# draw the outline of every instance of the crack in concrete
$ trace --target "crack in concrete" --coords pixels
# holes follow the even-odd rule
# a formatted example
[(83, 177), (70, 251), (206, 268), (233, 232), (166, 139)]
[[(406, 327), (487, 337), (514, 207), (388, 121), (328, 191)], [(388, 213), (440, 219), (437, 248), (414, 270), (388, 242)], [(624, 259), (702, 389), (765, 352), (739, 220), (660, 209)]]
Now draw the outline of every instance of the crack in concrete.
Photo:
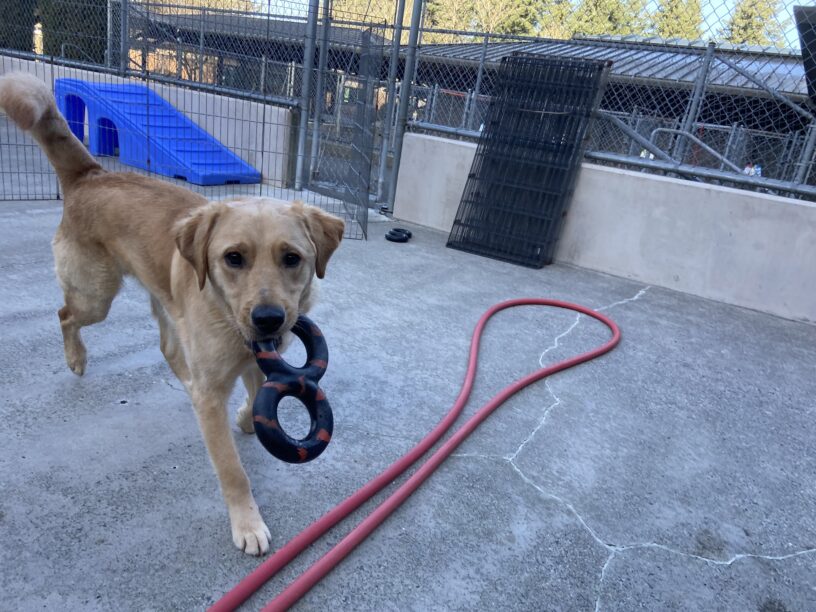
[(782, 555), (769, 555), (754, 553), (738, 553), (726, 560), (718, 560), (671, 548), (665, 545), (649, 542), (622, 546), (606, 545), (611, 551), (609, 556), (603, 566), (597, 588), (597, 594), (595, 608), (595, 612), (600, 612), (603, 583), (606, 577), (607, 568), (616, 557), (622, 552), (649, 548), (661, 550), (668, 553), (700, 561), (710, 565), (721, 566), (730, 566), (737, 561), (750, 558), (774, 561), (782, 561), (792, 558), (816, 553), (816, 548), (805, 549)]
[(595, 612), (600, 612), (600, 601), (602, 593), (601, 591), (602, 585), (605, 579), (607, 568), (611, 564), (612, 560), (616, 557), (617, 553), (613, 551), (609, 555), (606, 561), (602, 567), (599, 581), (597, 585), (597, 593), (595, 605)]
[(560, 399), (553, 391), (549, 384), (549, 380), (545, 380), (545, 387), (550, 394), (554, 401), (545, 409), (538, 423), (528, 436), (524, 439), (515, 452), (503, 458), (512, 463), (526, 445), (529, 442), (533, 439), (540, 429), (544, 426), (551, 411), (561, 403)]
[(743, 559), (759, 559), (773, 561), (782, 561), (799, 556), (816, 553), (816, 548), (803, 549), (790, 553), (781, 555), (777, 555), (754, 553), (738, 553), (725, 560), (715, 559), (694, 554), (675, 549), (662, 544), (649, 542), (650, 543), (641, 543), (616, 547), (616, 553), (632, 550), (647, 548), (657, 549), (672, 554), (678, 555), (697, 560), (713, 565), (726, 566), (730, 566), (736, 562)]
[[(568, 329), (561, 333), (554, 339), (553, 344), (544, 350), (541, 354), (539, 360), (540, 367), (545, 367), (544, 358), (549, 352), (558, 348), (561, 340), (572, 332), (579, 324), (583, 316), (580, 313), (575, 315), (575, 319)], [(600, 312), (622, 305), (639, 300), (644, 294), (652, 288), (652, 286), (646, 286), (638, 291), (634, 296), (611, 303), (595, 310)]]
[(549, 352), (558, 348), (561, 339), (570, 334), (578, 325), (581, 319), (581, 314), (576, 314), (575, 319), (569, 328), (554, 339), (553, 344), (544, 350), (541, 354), (539, 360), (539, 367), (545, 367), (544, 358)]
[(176, 391), (178, 391), (187, 394), (187, 392), (185, 389), (177, 387), (169, 380), (165, 379), (161, 379), (167, 386)]
[(584, 518), (569, 501), (544, 489), (525, 474), (518, 466), (513, 459), (502, 457), (512, 468), (526, 484), (530, 485), (542, 495), (558, 503), (567, 509), (593, 539), (610, 553), (601, 570), (601, 574), (596, 589), (597, 593), (595, 611), (599, 612), (602, 593), (602, 587), (609, 565), (620, 553), (631, 550), (648, 549), (657, 549), (672, 554), (700, 561), (710, 565), (725, 566), (730, 566), (739, 560), (753, 558), (774, 561), (782, 561), (799, 556), (812, 554), (816, 553), (816, 548), (805, 549), (782, 555), (774, 555), (755, 553), (738, 553), (726, 560), (714, 559), (672, 548), (665, 545), (653, 542), (638, 543), (621, 545), (607, 542), (590, 526)]
[[(498, 459), (509, 464), (524, 482), (535, 489), (542, 495), (561, 505), (569, 511), (589, 535), (601, 546), (610, 553), (601, 569), (599, 580), (596, 586), (596, 595), (595, 612), (600, 611), (603, 584), (609, 567), (614, 559), (622, 552), (643, 549), (657, 549), (672, 554), (700, 561), (711, 565), (730, 566), (739, 560), (753, 558), (774, 561), (781, 561), (800, 556), (816, 553), (816, 548), (805, 549), (782, 555), (768, 555), (756, 553), (738, 553), (725, 560), (719, 560), (678, 550), (665, 545), (653, 542), (638, 543), (621, 545), (607, 542), (595, 531), (569, 501), (551, 492), (547, 491), (526, 475), (516, 462), (518, 455), (545, 425), (552, 410), (562, 403), (547, 380), (544, 384), (554, 401), (545, 408), (539, 421), (530, 433), (524, 439), (513, 453), (502, 457), (496, 456), (463, 453), (452, 455), (459, 457), (476, 457), (486, 459)], [(567, 330), (558, 335), (550, 346), (541, 353), (539, 364), (544, 367), (543, 361), (546, 355), (560, 346), (561, 340), (570, 334), (579, 324), (582, 318), (579, 313)], [(611, 303), (598, 309), (602, 311), (639, 300), (652, 286), (646, 286), (629, 298)]]
[(604, 311), (612, 308), (639, 300), (644, 294), (652, 288), (652, 286), (646, 286), (637, 292), (635, 296), (618, 301), (612, 303), (597, 309), (599, 311)]

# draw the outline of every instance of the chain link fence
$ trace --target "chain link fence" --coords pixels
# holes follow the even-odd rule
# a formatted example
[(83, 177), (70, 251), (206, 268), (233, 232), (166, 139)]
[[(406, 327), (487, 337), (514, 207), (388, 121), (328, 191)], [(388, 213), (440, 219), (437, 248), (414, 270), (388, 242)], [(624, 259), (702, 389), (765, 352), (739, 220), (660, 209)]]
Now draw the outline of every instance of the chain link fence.
[[(807, 23), (816, 24), (815, 9), (794, 9), (794, 2), (747, 2), (714, 0), (696, 3), (689, 1), (647, 3), (642, 6), (640, 22), (618, 35), (612, 13), (606, 21), (596, 13), (588, 25), (591, 2), (560, 3), (561, 38), (542, 38), (430, 28), (423, 29), (410, 115), (414, 129), (436, 131), (467, 138), (478, 138), (493, 91), (496, 69), (502, 58), (517, 52), (613, 61), (612, 73), (590, 141), (586, 157), (597, 162), (815, 199), (816, 97), (806, 75), (806, 64), (815, 65), (814, 48), (802, 44), (799, 30), (807, 31)], [(678, 31), (695, 32), (694, 41), (677, 37)]]
[[(366, 231), (371, 185), (377, 185), (377, 164), (373, 152), (374, 121), (385, 43), (384, 25), (344, 11), (319, 11), (317, 1), (190, 0), (186, 2), (155, 2), (148, 0), (26, 0), (8, 5), (17, 18), (0, 22), (0, 72), (19, 70), (34, 73), (57, 89), (61, 79), (75, 79), (113, 93), (121, 86), (133, 86), (128, 95), (142, 98), (128, 113), (140, 116), (135, 127), (109, 117), (97, 118), (85, 101), (78, 102), (78, 132), (107, 169), (157, 173), (167, 180), (186, 180), (188, 187), (214, 198), (248, 193), (302, 199), (347, 218), (347, 237), (362, 237)], [(260, 185), (226, 183), (218, 186), (193, 182), (191, 170), (176, 160), (168, 162), (161, 133), (188, 119), (262, 176)], [(59, 196), (59, 185), (37, 145), (0, 116), (0, 199), (33, 199)], [(146, 151), (135, 163), (124, 164), (120, 143), (135, 142)], [(160, 116), (151, 96), (155, 94), (179, 112), (176, 117)], [(99, 140), (112, 143), (100, 149), (93, 144)], [(188, 151), (188, 157), (202, 156), (202, 151)]]
[[(478, 0), (430, 0), (424, 7), (417, 60), (408, 78), (414, 87), (403, 87), (410, 48), (407, 27), (395, 27), (394, 4), (343, 0), (320, 4), (317, 0), (0, 0), (5, 19), (0, 24), (0, 53), (5, 64), (18, 59), (92, 72), (97, 79), (136, 78), (173, 89), (179, 102), (190, 99), (190, 91), (212, 96), (187, 113), (217, 137), (228, 138), (235, 153), (261, 169), (265, 184), (297, 191), (310, 184), (329, 194), (328, 184), (364, 184), (370, 193), (369, 206), (390, 201), (396, 169), (392, 161), (401, 146), (400, 90), (407, 90), (409, 129), (435, 131), (463, 138), (478, 138), (492, 99), (500, 60), (516, 52), (612, 61), (612, 73), (586, 155), (591, 161), (816, 200), (816, 102), (816, 57), (800, 36), (816, 19), (812, 8), (795, 12), (793, 0), (582, 0), (527, 3), (536, 11), (534, 36), (443, 28), (445, 24), (481, 25), (508, 33), (520, 30), (507, 20), (491, 20), (489, 15), (513, 14), (509, 4), (483, 7)], [(372, 150), (364, 156), (370, 170), (364, 182), (348, 175), (349, 160), (360, 152), (354, 137), (359, 130), (372, 135)], [(2, 124), (0, 142), (6, 165), (20, 136)], [(252, 111), (237, 111), (237, 102), (257, 104)], [(372, 106), (369, 115), (357, 112), (360, 103)], [(411, 5), (408, 1), (401, 23), (408, 24)]]

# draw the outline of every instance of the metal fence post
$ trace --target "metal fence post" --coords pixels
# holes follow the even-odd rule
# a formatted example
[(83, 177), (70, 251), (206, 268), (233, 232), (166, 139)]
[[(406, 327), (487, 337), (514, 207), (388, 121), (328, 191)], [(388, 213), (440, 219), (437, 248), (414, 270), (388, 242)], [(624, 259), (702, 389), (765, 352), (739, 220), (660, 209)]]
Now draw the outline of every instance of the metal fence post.
[(130, 44), (129, 35), (128, 15), (129, 7), (129, 0), (121, 0), (120, 35), (120, 71), (123, 76), (127, 74), (129, 67), (129, 42)]
[(465, 96), (465, 101), (462, 116), (459, 127), (466, 129), (470, 121), (470, 114), (472, 109), (473, 101), (473, 90), (468, 90)]
[(389, 64), (386, 99), (386, 105), (382, 125), (381, 147), (379, 163), (377, 197), (378, 201), (383, 201), (385, 187), (387, 167), (387, 161), (392, 130), (394, 107), (394, 101), (396, 93), (396, 77), (399, 60), (399, 53), (402, 34), (402, 23), (404, 18), (405, 0), (398, 0), (395, 16), (394, 29)]
[(296, 66), (294, 61), (290, 61), (287, 65), (286, 97), (293, 98), (295, 90), (294, 86), (295, 80)]
[[(729, 131), (729, 135), (728, 137), (723, 155), (724, 158), (732, 161), (732, 155), (735, 148), (738, 136), (739, 125), (738, 123), (734, 123)], [(724, 162), (721, 162), (720, 169), (722, 170), (724, 166)]]
[(181, 47), (181, 39), (176, 37), (176, 78), (181, 80), (183, 72), (182, 68), (183, 60), (183, 53)]
[(485, 34), (482, 45), (482, 47), (473, 94), (471, 106), (471, 113), (464, 125), (464, 127), (472, 127), (473, 110), (477, 105), (478, 97), (481, 93), (481, 87), (485, 68), (486, 56), (489, 40), (489, 34)]
[(435, 109), (438, 96), (439, 88), (439, 84), (434, 84), (431, 90), (430, 99), (427, 103), (427, 112), (428, 116), (426, 121), (430, 123), (434, 123)]
[[(635, 104), (627, 120), (627, 125), (630, 125), (636, 133), (640, 133), (640, 130), (643, 118), (637, 114), (637, 107)], [(641, 150), (637, 145), (634, 139), (630, 139), (629, 142), (628, 153), (633, 156), (638, 156)]]
[(342, 115), (342, 103), (345, 86), (345, 74), (341, 74), (336, 80), (335, 85), (334, 107), (335, 123), (335, 130), (339, 134)]
[(303, 187), (303, 178), (305, 162), (311, 92), (311, 80), (314, 61), (314, 55), (316, 43), (317, 23), (317, 17), (319, 6), (319, 0), (310, 0), (309, 4), (305, 44), (302, 68), (302, 76), (300, 110), (300, 117), (295, 176), (295, 190), (300, 191)]
[[(706, 86), (707, 79), (709, 72), (715, 49), (715, 44), (712, 40), (708, 45), (702, 60), (700, 69), (695, 82), (687, 112), (680, 129), (684, 132), (691, 134), (695, 123)], [(676, 141), (673, 153), (673, 157), (682, 163), (688, 146), (688, 140), (679, 136)]]
[(816, 120), (809, 127), (801, 155), (799, 160), (794, 182), (802, 184), (807, 182), (814, 160), (814, 153), (816, 149)]
[(483, 41), (480, 58), (474, 90), (475, 94), (478, 96), (481, 92), (481, 86), (483, 78), (486, 59), (486, 55), (489, 41), (489, 34), (485, 34)]
[(309, 178), (313, 178), (316, 171), (317, 160), (319, 151), (320, 127), (325, 106), (324, 73), (326, 70), (328, 54), (329, 32), (331, 17), (331, 0), (323, 0), (323, 19), (318, 66), (318, 71), (316, 80), (315, 97), (315, 118), (313, 124), (309, 169)]
[(205, 29), (206, 9), (202, 9), (201, 12), (199, 40), (198, 67), (198, 81), (202, 83), (204, 82), (204, 60), (205, 38)]
[(388, 202), (389, 208), (393, 210), (396, 193), (397, 181), (401, 160), (403, 140), (407, 122), (411, 92), (411, 85), (416, 71), (416, 55), (419, 36), (420, 24), (423, 12), (424, 0), (414, 0), (405, 66), (400, 89), (400, 97), (397, 122), (396, 126), (393, 163)]
[(107, 11), (106, 20), (107, 34), (106, 39), (105, 64), (108, 68), (112, 68), (113, 64), (113, 50), (115, 42), (113, 35), (113, 17), (112, 13), (113, 9), (112, 4), (112, 0), (107, 0)]

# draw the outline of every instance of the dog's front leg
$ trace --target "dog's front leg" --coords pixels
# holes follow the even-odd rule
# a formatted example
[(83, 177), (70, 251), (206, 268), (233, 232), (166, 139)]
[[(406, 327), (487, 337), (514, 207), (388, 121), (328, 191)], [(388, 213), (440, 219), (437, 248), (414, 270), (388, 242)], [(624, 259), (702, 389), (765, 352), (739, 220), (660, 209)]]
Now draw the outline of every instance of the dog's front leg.
[(242, 379), (246, 388), (247, 394), (247, 398), (238, 411), (236, 421), (237, 424), (245, 433), (250, 434), (254, 433), (253, 412), (253, 405), (256, 397), (265, 379), (263, 374), (256, 363), (252, 363), (242, 374)]
[(197, 379), (194, 374), (192, 389), (192, 398), (198, 420), (210, 457), (215, 469), (230, 516), (233, 541), (237, 547), (249, 554), (256, 555), (264, 554), (268, 551), (271, 535), (260, 514), (250, 488), (249, 480), (241, 464), (228, 422), (227, 406), (228, 394), (223, 391), (231, 387), (227, 385), (213, 385)]

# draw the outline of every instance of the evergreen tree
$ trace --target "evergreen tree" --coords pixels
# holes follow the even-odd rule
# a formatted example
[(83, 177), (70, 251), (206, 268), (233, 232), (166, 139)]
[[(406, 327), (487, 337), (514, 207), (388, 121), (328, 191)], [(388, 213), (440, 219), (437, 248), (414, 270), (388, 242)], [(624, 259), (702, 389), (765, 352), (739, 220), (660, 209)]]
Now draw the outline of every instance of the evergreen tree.
[(570, 20), (570, 28), (574, 33), (592, 36), (605, 35), (642, 35), (646, 33), (645, 6), (645, 0), (581, 0)]
[[(474, 25), (473, 6), (469, 0), (458, 1), (442, 0), (429, 0), (426, 7), (426, 15), (425, 26), (431, 28), (457, 30), (475, 30)], [(461, 42), (460, 37), (454, 34), (425, 33), (422, 37), (422, 43), (434, 43)]]
[[(426, 25), (434, 28), (506, 34), (532, 34), (537, 26), (539, 0), (428, 0)], [(455, 35), (441, 35), (442, 38), (452, 41), (462, 38)], [(428, 38), (424, 36), (423, 41), (427, 42)]]
[(571, 28), (571, 14), (573, 10), (572, 3), (568, 0), (550, 0), (540, 4), (536, 17), (536, 24), (535, 31), (536, 35), (546, 38), (559, 39), (568, 39), (572, 36), (573, 32)]
[(477, 30), (491, 33), (512, 34), (528, 34), (533, 31), (534, 24), (531, 20), (530, 5), (523, 0), (468, 0), (472, 7), (474, 25)]
[(661, 0), (654, 18), (654, 29), (656, 34), (663, 38), (681, 38), (689, 40), (696, 40), (701, 39), (703, 18), (700, 4), (700, 0)]
[[(361, 21), (393, 24), (396, 10), (396, 2), (392, 0), (333, 0), (332, 5), (333, 18), (351, 21)], [(410, 23), (413, 5), (413, 0), (406, 0), (402, 26), (408, 26)], [(429, 1), (427, 10), (432, 9)], [(322, 8), (320, 14), (322, 15)]]
[(745, 44), (763, 46), (769, 46), (780, 42), (782, 35), (782, 29), (777, 18), (779, 0), (739, 0), (724, 33), (726, 40), (735, 44)]

